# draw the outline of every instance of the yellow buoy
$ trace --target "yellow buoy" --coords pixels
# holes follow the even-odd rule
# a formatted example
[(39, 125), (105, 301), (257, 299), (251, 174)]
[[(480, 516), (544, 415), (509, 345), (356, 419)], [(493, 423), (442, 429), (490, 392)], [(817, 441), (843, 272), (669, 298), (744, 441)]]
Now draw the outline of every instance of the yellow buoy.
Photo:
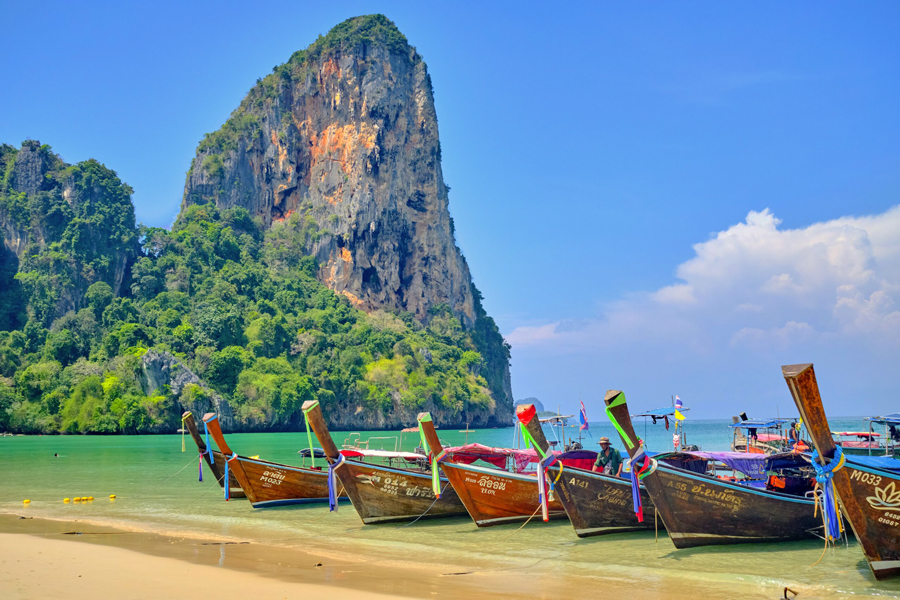
[(108, 497), (111, 499), (115, 499), (117, 495), (113, 494)]
[(64, 498), (63, 502), (65, 503), (69, 503), (70, 502), (70, 498)]
[(94, 497), (93, 496), (89, 496), (87, 499), (90, 501), (93, 501), (94, 499)]
[(27, 499), (23, 500), (23, 503), (26, 504), (30, 504), (31, 502), (31, 500), (30, 499)]

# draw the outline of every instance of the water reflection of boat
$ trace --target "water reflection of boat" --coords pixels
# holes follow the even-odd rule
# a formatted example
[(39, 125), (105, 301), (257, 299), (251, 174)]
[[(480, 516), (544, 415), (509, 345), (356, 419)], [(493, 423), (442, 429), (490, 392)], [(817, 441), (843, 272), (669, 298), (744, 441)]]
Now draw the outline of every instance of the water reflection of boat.
[[(421, 413), (418, 418), (420, 426), (433, 455), (442, 457), (439, 463), (442, 470), (471, 517), (479, 527), (491, 526), (503, 523), (526, 520), (535, 516), (540, 508), (539, 489), (534, 466), (540, 458), (534, 450), (524, 449), (494, 448), (478, 444), (469, 444), (459, 447), (444, 448), (438, 437), (429, 413)], [(562, 506), (557, 500), (552, 500), (548, 508), (548, 518), (565, 518), (566, 514)], [(485, 463), (481, 465), (473, 464), (478, 461)]]
[(900, 460), (889, 457), (839, 455), (828, 425), (812, 364), (783, 366), (783, 374), (817, 451), (817, 460), (829, 471), (836, 456), (838, 461), (831, 479), (840, 501), (841, 511), (850, 523), (856, 537), (876, 578), (881, 579), (900, 576)]
[[(795, 540), (812, 536), (814, 531), (821, 528), (821, 522), (814, 516), (815, 502), (806, 494), (809, 488), (808, 464), (789, 460), (783, 465), (768, 464), (777, 457), (751, 453), (740, 453), (740, 461), (754, 466), (752, 470), (772, 469), (782, 473), (785, 482), (784, 491), (778, 491), (767, 481), (762, 482), (748, 478), (722, 479), (706, 474), (711, 459), (702, 454), (726, 454), (693, 452), (670, 453), (649, 457), (634, 431), (624, 395), (621, 391), (609, 391), (606, 396), (607, 414), (619, 433), (632, 459), (632, 469), (637, 469), (676, 548), (687, 548), (695, 546)], [(735, 460), (730, 467), (739, 470), (743, 467)]]
[(369, 449), (356, 443), (356, 448), (338, 449), (330, 434), (318, 401), (306, 401), (302, 407), (308, 424), (319, 440), (336, 478), (344, 488), (359, 516), (366, 524), (466, 514), (466, 510), (447, 480), (443, 479), (441, 483), (446, 489), (438, 499), (433, 491), (431, 473), (423, 467), (426, 457), (416, 453)]

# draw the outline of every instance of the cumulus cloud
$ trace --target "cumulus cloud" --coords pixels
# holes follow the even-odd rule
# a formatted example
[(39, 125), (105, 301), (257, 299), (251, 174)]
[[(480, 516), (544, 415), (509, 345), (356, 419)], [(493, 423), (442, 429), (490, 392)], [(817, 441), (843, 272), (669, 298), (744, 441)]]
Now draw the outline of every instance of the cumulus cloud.
[(696, 255), (676, 268), (677, 281), (651, 292), (633, 294), (604, 307), (600, 315), (576, 326), (563, 322), (515, 328), (506, 338), (515, 346), (540, 345), (573, 350), (586, 346), (599, 346), (618, 341), (688, 345), (701, 352), (715, 352), (719, 347), (786, 348), (796, 342), (808, 342), (822, 336), (831, 341), (857, 337), (892, 345), (900, 344), (900, 205), (878, 215), (840, 218), (795, 229), (780, 228), (781, 222), (770, 210), (751, 211), (743, 222), (730, 227), (693, 246)]

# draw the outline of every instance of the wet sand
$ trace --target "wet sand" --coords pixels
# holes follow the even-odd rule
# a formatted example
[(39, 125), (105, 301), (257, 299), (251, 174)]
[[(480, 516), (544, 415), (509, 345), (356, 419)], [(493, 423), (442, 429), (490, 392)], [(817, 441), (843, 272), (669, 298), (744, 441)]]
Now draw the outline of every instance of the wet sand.
[(529, 571), (528, 566), (511, 570), (487, 566), (483, 569), (430, 563), (419, 565), (405, 557), (377, 556), (339, 556), (319, 551), (308, 552), (239, 540), (168, 536), (143, 531), (119, 529), (77, 521), (67, 521), (0, 515), (0, 597), (5, 599), (64, 598), (69, 599), (115, 597), (127, 598), (196, 597), (211, 595), (217, 598), (290, 598), (299, 597), (372, 600), (396, 598), (465, 598), (469, 600), (519, 598), (596, 598), (598, 594), (614, 598), (665, 600), (689, 597), (724, 598), (772, 598), (778, 596), (732, 585), (685, 589), (684, 582), (656, 579), (640, 581), (628, 578), (564, 577)]

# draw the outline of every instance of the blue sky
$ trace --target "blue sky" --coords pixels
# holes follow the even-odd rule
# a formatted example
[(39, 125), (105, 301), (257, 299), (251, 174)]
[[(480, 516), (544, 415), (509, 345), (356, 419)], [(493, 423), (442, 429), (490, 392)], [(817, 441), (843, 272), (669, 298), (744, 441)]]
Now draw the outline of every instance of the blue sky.
[(513, 345), (513, 385), (516, 398), (532, 396), (573, 409), (580, 393), (596, 419), (607, 387), (622, 388), (640, 408), (661, 405), (677, 392), (691, 407), (693, 417), (724, 417), (743, 411), (761, 416), (792, 409), (779, 367), (786, 363), (815, 361), (827, 408), (838, 416), (900, 411), (900, 212), (890, 210), (900, 203), (900, 4), (884, 2), (846, 5), (835, 3), (579, 3), (565, 8), (544, 3), (298, 2), (246, 3), (27, 3), (0, 1), (0, 29), (7, 49), (0, 57), (0, 141), (16, 144), (29, 137), (51, 144), (68, 162), (97, 157), (134, 187), (137, 216), (148, 225), (169, 225), (177, 214), (186, 171), (202, 134), (217, 129), (256, 80), (339, 22), (353, 15), (382, 12), (394, 21), (425, 58), (433, 78), (447, 182), (458, 239), (490, 312)]

